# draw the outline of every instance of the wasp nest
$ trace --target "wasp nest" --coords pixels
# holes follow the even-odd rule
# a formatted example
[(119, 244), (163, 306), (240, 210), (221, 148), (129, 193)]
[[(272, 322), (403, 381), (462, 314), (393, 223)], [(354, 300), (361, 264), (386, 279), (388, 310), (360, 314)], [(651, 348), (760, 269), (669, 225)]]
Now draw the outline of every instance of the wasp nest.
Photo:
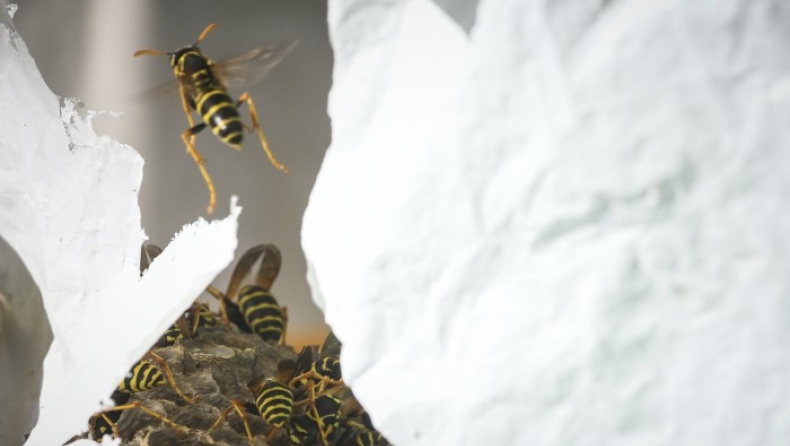
[[(200, 328), (197, 338), (182, 340), (174, 346), (153, 349), (156, 353), (163, 357), (172, 371), (176, 383), (184, 394), (197, 399), (192, 403), (188, 403), (169, 385), (160, 385), (149, 391), (134, 393), (132, 398), (189, 430), (185, 432), (171, 426), (143, 410), (133, 409), (125, 410), (117, 424), (124, 445), (210, 445), (249, 446), (243, 421), (236, 411), (229, 412), (226, 417), (214, 431), (208, 432), (226, 408), (232, 407), (231, 400), (252, 401), (251, 391), (246, 386), (256, 376), (273, 376), (280, 360), (295, 359), (296, 355), (290, 347), (269, 344), (256, 335), (222, 327)], [(248, 414), (247, 419), (256, 444), (265, 445), (264, 439), (270, 428), (259, 415)]]
[[(206, 290), (220, 300), (224, 318), (211, 312), (206, 304), (195, 303), (161, 338), (144, 359), (137, 363), (113, 393), (114, 407), (91, 417), (86, 435), (100, 441), (106, 435), (121, 437), (122, 445), (135, 446), (202, 445), (246, 446), (383, 446), (388, 444), (373, 427), (368, 416), (342, 381), (339, 358), (340, 343), (331, 333), (320, 350), (315, 346), (304, 347), (298, 355), (290, 347), (282, 345), (287, 317), (269, 290), (279, 271), (281, 260), (279, 250), (272, 244), (251, 247), (238, 262), (225, 293), (211, 286)], [(141, 271), (162, 250), (150, 245), (143, 249)], [(242, 286), (248, 280), (252, 285)]]

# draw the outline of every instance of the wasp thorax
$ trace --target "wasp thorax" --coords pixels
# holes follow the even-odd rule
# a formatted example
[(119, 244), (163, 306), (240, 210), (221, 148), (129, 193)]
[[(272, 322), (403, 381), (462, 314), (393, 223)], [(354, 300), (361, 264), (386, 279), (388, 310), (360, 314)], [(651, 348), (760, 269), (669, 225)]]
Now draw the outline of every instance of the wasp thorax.
[(196, 47), (186, 47), (174, 52), (171, 58), (171, 65), (181, 71), (191, 73), (208, 68), (209, 62), (206, 56)]

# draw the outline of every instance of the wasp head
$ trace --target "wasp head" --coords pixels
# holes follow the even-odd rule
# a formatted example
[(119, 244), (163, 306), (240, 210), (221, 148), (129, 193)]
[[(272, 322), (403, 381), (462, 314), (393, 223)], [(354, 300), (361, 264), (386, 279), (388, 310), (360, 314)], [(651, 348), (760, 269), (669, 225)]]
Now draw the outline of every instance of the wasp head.
[(171, 64), (176, 72), (187, 73), (193, 73), (210, 67), (210, 60), (203, 54), (201, 50), (193, 46), (189, 46), (175, 51), (171, 56)]

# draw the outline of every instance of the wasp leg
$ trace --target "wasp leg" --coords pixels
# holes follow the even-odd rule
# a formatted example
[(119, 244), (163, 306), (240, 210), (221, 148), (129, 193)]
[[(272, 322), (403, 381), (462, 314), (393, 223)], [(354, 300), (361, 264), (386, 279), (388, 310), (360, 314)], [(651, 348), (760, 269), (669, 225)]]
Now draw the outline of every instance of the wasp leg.
[[(188, 94), (187, 96), (186, 90), (183, 86), (179, 84), (179, 90), (182, 102), (182, 105), (188, 121), (189, 127), (191, 129), (195, 127), (195, 123), (192, 114), (192, 108), (190, 104)], [(194, 147), (195, 138), (194, 134), (201, 130), (197, 130), (190, 136), (190, 141)]]
[[(322, 395), (327, 393), (323, 393), (329, 385), (335, 386), (339, 386), (344, 384), (343, 380), (334, 380), (326, 376), (321, 376), (321, 377), (312, 370), (306, 372), (291, 379), (290, 384), (293, 385), (300, 381), (307, 380), (309, 385), (318, 387), (318, 392)], [(317, 386), (314, 382), (315, 378), (319, 380)]]
[[(100, 443), (102, 442), (104, 435), (111, 434), (113, 438), (120, 438), (120, 434), (117, 428), (116, 422), (120, 416), (118, 413), (114, 420), (111, 419), (108, 414), (110, 410), (96, 413), (89, 418), (89, 433), (88, 435), (96, 441)], [(107, 425), (102, 427), (97, 426), (100, 419)], [(107, 432), (106, 426), (110, 427), (110, 432)], [(76, 439), (73, 439), (66, 443), (67, 445)]]
[(149, 351), (147, 356), (158, 364), (159, 368), (164, 372), (167, 379), (169, 383), (175, 392), (184, 400), (189, 403), (193, 403), (197, 401), (197, 397), (193, 398), (190, 398), (185, 395), (177, 385), (173, 376), (172, 372), (166, 362), (163, 358), (152, 351)]
[(216, 202), (216, 192), (212, 181), (204, 165), (204, 160), (197, 150), (195, 149), (194, 145), (190, 139), (193, 135), (207, 127), (205, 123), (201, 123), (185, 131), (182, 135), (182, 139), (186, 146), (188, 152), (194, 159), (206, 183), (209, 190), (210, 198), (209, 205), (206, 211), (210, 214), (213, 213)]
[(243, 404), (236, 400), (231, 398), (231, 406), (222, 411), (218, 419), (207, 432), (210, 433), (219, 427), (222, 421), (226, 419), (230, 412), (235, 409), (236, 411), (242, 419), (245, 427), (246, 433), (250, 446), (255, 446), (248, 418), (247, 417), (246, 412), (243, 408)]
[(288, 169), (276, 159), (269, 147), (258, 120), (258, 114), (253, 101), (246, 92), (242, 94), (237, 102), (237, 107), (246, 102), (248, 104), (252, 122), (252, 128), (256, 131), (261, 142), (264, 150), (273, 166), (279, 170), (288, 173)]
[[(330, 446), (326, 434), (321, 417), (315, 402), (317, 397), (329, 393), (335, 389), (316, 395), (314, 382), (309, 379), (305, 386), (307, 390), (307, 399), (294, 403), (294, 408), (300, 407), (304, 405), (308, 405), (308, 410), (313, 414), (324, 446)], [(308, 372), (292, 380), (291, 383), (292, 383), (307, 376), (313, 376), (313, 372)]]
[[(331, 389), (324, 391), (326, 383), (337, 383), (342, 384), (342, 381), (333, 380), (327, 377), (323, 377), (319, 386), (319, 394), (316, 396), (316, 385), (311, 379), (306, 383), (308, 397), (307, 401), (303, 401), (295, 404), (295, 407), (305, 404), (309, 404), (309, 409), (314, 416), (322, 442), (323, 446), (330, 446), (330, 443), (327, 437), (326, 429), (315, 402), (318, 396), (326, 395), (334, 392), (336, 388)], [(311, 371), (294, 378), (292, 382), (307, 377), (314, 377), (315, 373)]]
[(212, 285), (209, 285), (205, 290), (214, 297), (219, 300), (220, 308), (220, 312), (224, 325), (229, 328), (231, 324), (228, 314), (226, 301), (228, 300), (228, 297), (218, 289)]
[(107, 412), (101, 412), (101, 416), (105, 421), (107, 423), (111, 426), (112, 431), (115, 438), (120, 438), (120, 434), (117, 427), (116, 423), (112, 421), (106, 413)]
[[(158, 413), (152, 409), (143, 405), (138, 401), (134, 401), (134, 402), (127, 404), (111, 407), (104, 412), (111, 411), (119, 411), (137, 408), (160, 420), (162, 422), (174, 428), (182, 436), (187, 434), (189, 429), (188, 427), (181, 425)], [(116, 437), (120, 437), (120, 436), (114, 423), (112, 423), (113, 428), (113, 432)], [(111, 421), (107, 419), (108, 422)]]
[(316, 423), (318, 427), (319, 433), (321, 437), (322, 442), (324, 446), (330, 446), (326, 433), (326, 429), (324, 425), (323, 420), (318, 411), (318, 409), (315, 403), (316, 397), (315, 392), (315, 388), (314, 384), (311, 380), (308, 384), (309, 388), (309, 395), (311, 410), (315, 416)]

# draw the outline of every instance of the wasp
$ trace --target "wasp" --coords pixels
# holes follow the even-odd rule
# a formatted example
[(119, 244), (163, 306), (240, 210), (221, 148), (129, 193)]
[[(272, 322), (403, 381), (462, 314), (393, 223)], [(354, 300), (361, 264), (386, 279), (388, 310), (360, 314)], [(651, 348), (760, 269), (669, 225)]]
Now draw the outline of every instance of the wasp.
[(174, 428), (180, 433), (184, 433), (187, 429), (153, 410), (143, 405), (138, 401), (128, 402), (132, 393), (146, 391), (168, 383), (177, 394), (188, 403), (192, 403), (196, 400), (186, 396), (177, 385), (170, 369), (163, 358), (153, 352), (149, 351), (145, 358), (139, 361), (132, 367), (127, 375), (117, 386), (111, 397), (115, 405), (101, 412), (94, 414), (89, 421), (89, 433), (96, 440), (101, 440), (104, 435), (111, 434), (116, 437), (120, 437), (116, 424), (120, 418), (122, 411), (138, 408)]
[[(274, 436), (284, 428), (290, 432), (289, 437), (294, 436), (293, 432), (301, 432), (300, 436), (316, 434), (314, 438), (319, 438), (319, 432), (325, 432), (327, 429), (315, 429), (310, 426), (322, 427), (328, 413), (323, 394), (317, 398), (310, 398), (297, 402), (304, 394), (303, 389), (295, 389), (292, 384), (299, 381), (298, 377), (310, 370), (315, 358), (315, 346), (304, 346), (295, 361), (286, 359), (279, 362), (274, 376), (261, 375), (251, 379), (247, 386), (252, 394), (254, 404), (231, 399), (231, 405), (223, 411), (209, 431), (218, 428), (231, 411), (235, 410), (243, 420), (250, 446), (254, 444), (246, 413), (258, 415), (265, 420), (271, 427), (266, 439), (267, 444), (271, 443)], [(297, 408), (308, 404), (311, 408), (304, 413), (294, 414)]]
[(290, 420), (294, 411), (295, 401), (293, 390), (288, 384), (298, 370), (305, 370), (303, 356), (301, 352), (296, 361), (290, 360), (283, 360), (278, 363), (277, 370), (273, 378), (263, 375), (253, 378), (247, 385), (253, 396), (254, 404), (232, 399), (231, 405), (222, 412), (217, 420), (208, 432), (215, 430), (228, 415), (234, 409), (243, 420), (250, 446), (254, 446), (254, 442), (246, 413), (259, 415), (273, 427), (267, 436), (267, 444), (269, 444), (276, 433), (286, 425)]
[[(281, 307), (275, 298), (269, 290), (279, 273), (281, 265), (281, 254), (278, 248), (272, 244), (262, 244), (250, 248), (239, 260), (233, 272), (226, 293), (210, 285), (206, 290), (220, 301), (220, 310), (225, 320), (232, 322), (243, 331), (255, 333), (266, 341), (284, 344), (288, 317), (286, 307)], [(241, 286), (254, 267), (260, 260), (260, 266), (255, 274), (252, 285)], [(238, 301), (234, 302), (234, 297), (238, 297)]]
[[(208, 187), (210, 198), (207, 210), (209, 214), (213, 212), (216, 202), (216, 192), (210, 176), (204, 165), (204, 159), (194, 146), (195, 135), (207, 127), (225, 144), (240, 151), (246, 126), (241, 122), (239, 107), (247, 103), (253, 126), (248, 131), (255, 131), (272, 165), (279, 170), (287, 173), (288, 169), (276, 159), (269, 147), (259, 122), (258, 115), (254, 102), (246, 91), (235, 102), (229, 94), (226, 86), (230, 83), (261, 78), (284, 58), (297, 43), (257, 48), (235, 58), (224, 61), (214, 62), (205, 55), (197, 45), (211, 32), (216, 28), (216, 24), (209, 24), (193, 44), (171, 52), (148, 49), (140, 50), (134, 53), (134, 57), (145, 55), (162, 55), (169, 56), (179, 90), (184, 111), (187, 116), (189, 128), (180, 135), (188, 152), (197, 165)], [(196, 125), (192, 115), (193, 110), (200, 115), (202, 122)]]

